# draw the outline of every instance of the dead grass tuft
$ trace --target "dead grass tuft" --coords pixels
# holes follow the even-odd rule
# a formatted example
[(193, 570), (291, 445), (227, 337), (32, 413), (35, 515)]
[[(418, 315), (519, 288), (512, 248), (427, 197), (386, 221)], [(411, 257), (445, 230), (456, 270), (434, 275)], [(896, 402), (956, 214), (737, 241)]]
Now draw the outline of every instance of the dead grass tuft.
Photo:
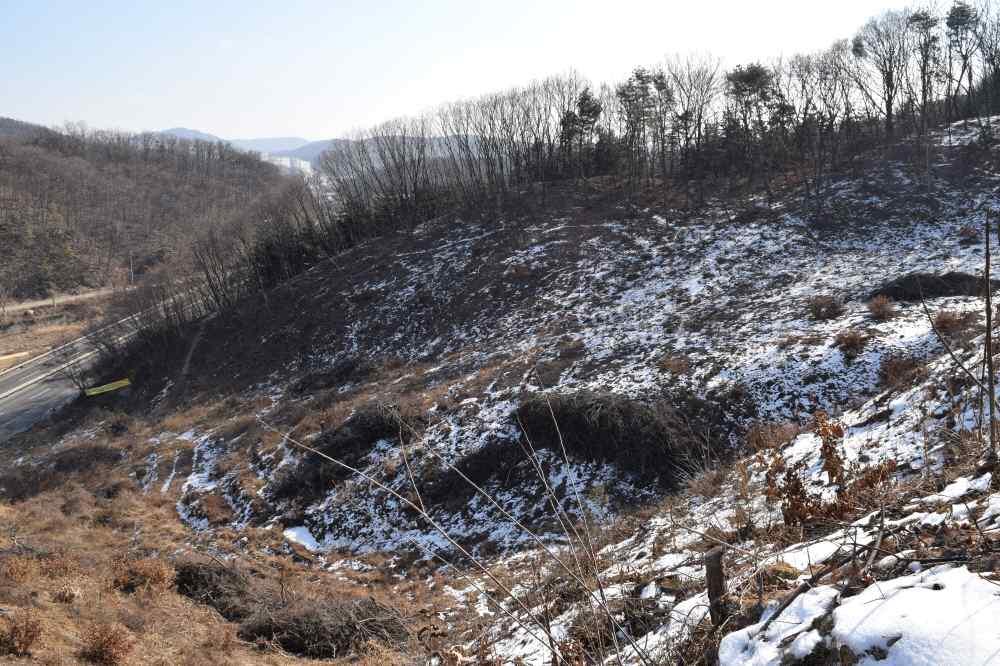
[(167, 562), (158, 558), (143, 558), (135, 560), (126, 560), (117, 562), (113, 568), (112, 587), (123, 592), (130, 593), (141, 591), (160, 593), (167, 591), (173, 587), (176, 575), (174, 568)]
[(882, 322), (887, 321), (897, 316), (898, 312), (897, 308), (893, 300), (889, 297), (885, 295), (877, 295), (868, 302), (867, 307), (873, 319)]
[(934, 327), (941, 335), (952, 337), (959, 335), (968, 330), (977, 318), (976, 313), (971, 311), (962, 312), (954, 310), (941, 310), (934, 316)]
[(835, 336), (834, 343), (848, 361), (855, 359), (863, 350), (869, 339), (867, 335), (862, 332), (855, 329), (847, 329), (840, 332)]
[(131, 632), (123, 624), (102, 622), (90, 626), (83, 637), (84, 645), (80, 653), (81, 659), (105, 666), (122, 666), (128, 663), (127, 660), (135, 645), (135, 640)]
[(726, 476), (725, 470), (718, 468), (708, 469), (691, 477), (686, 484), (687, 489), (691, 494), (700, 496), (704, 498), (711, 498), (717, 496), (723, 489)]
[(802, 432), (802, 428), (798, 424), (791, 422), (756, 422), (749, 427), (747, 434), (747, 443), (754, 452), (780, 449), (790, 442)]
[(911, 386), (926, 374), (926, 367), (917, 359), (908, 355), (897, 354), (885, 356), (880, 364), (879, 373), (880, 384), (885, 388), (899, 389)]
[(841, 315), (845, 310), (843, 303), (838, 297), (831, 295), (817, 295), (810, 298), (808, 303), (809, 312), (813, 319), (820, 320), (828, 320), (833, 319)]

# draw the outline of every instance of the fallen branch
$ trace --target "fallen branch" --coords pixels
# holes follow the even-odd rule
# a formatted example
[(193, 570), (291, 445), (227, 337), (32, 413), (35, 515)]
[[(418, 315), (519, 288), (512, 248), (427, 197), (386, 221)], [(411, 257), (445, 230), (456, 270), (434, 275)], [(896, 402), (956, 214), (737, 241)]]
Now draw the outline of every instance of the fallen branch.
[(788, 595), (784, 599), (775, 611), (763, 624), (759, 633), (764, 634), (772, 622), (793, 603), (796, 598), (813, 587), (824, 577), (873, 547), (873, 544), (868, 544), (854, 550), (846, 556), (827, 565), (812, 575), (808, 580), (804, 581)]

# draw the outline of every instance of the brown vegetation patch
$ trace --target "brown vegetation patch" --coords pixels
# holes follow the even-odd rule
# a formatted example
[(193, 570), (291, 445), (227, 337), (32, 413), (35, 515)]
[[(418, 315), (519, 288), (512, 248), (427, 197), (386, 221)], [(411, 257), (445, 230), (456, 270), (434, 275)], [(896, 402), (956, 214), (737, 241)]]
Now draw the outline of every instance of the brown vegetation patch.
[(121, 666), (128, 663), (127, 659), (135, 646), (135, 639), (130, 631), (122, 624), (102, 622), (92, 625), (83, 636), (84, 645), (79, 655), (85, 660), (104, 666)]
[(855, 329), (847, 329), (840, 332), (835, 336), (834, 343), (843, 354), (848, 361), (855, 359), (863, 350), (868, 340), (868, 336), (862, 332)]
[(911, 386), (927, 373), (923, 363), (910, 355), (895, 354), (897, 355), (888, 355), (883, 358), (879, 368), (879, 374), (880, 384), (886, 388), (905, 388)]
[(677, 376), (681, 376), (686, 375), (690, 372), (691, 364), (688, 358), (684, 356), (675, 354), (666, 354), (658, 361), (657, 365), (661, 370)]
[(812, 318), (818, 320), (829, 320), (840, 316), (845, 310), (843, 303), (838, 297), (831, 295), (817, 295), (810, 298), (808, 302), (809, 311)]
[(973, 311), (967, 311), (963, 312), (955, 310), (949, 310), (940, 310), (934, 317), (933, 321), (935, 330), (942, 335), (952, 337), (958, 336), (967, 331), (978, 318), (977, 313)]
[(42, 636), (42, 623), (38, 612), (30, 609), (21, 609), (11, 615), (3, 618), (3, 626), (0, 630), (0, 654), (19, 656), (26, 656), (30, 654), (33, 647)]
[(370, 599), (347, 602), (301, 600), (276, 608), (261, 607), (241, 624), (238, 634), (242, 639), (253, 642), (277, 645), (282, 649), (293, 654), (318, 659), (328, 659), (345, 656), (353, 652), (363, 651), (372, 641), (394, 646), (404, 643), (409, 637), (406, 627), (396, 612)]
[(119, 561), (113, 569), (112, 587), (127, 593), (132, 593), (138, 591), (165, 592), (173, 587), (176, 573), (170, 563), (158, 558), (140, 558), (142, 559)]
[(887, 321), (893, 318), (898, 314), (898, 310), (893, 300), (888, 296), (881, 294), (877, 295), (868, 302), (867, 307), (873, 319), (882, 322)]
[(747, 443), (753, 451), (773, 450), (782, 448), (789, 443), (802, 432), (802, 428), (797, 424), (792, 422), (756, 422), (747, 429)]

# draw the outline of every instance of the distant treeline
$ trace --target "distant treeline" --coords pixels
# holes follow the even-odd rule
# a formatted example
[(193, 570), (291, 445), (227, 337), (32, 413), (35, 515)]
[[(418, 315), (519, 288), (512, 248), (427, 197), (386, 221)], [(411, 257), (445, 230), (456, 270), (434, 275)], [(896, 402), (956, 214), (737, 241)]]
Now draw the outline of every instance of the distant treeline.
[(184, 140), (164, 135), (90, 130), (75, 124), (56, 131), (6, 119), (0, 121), (0, 300), (43, 297), (52, 292), (131, 281), (148, 272), (171, 266), (190, 266), (191, 239), (246, 212), (254, 202), (283, 182), (275, 167), (226, 144)]
[(624, 81), (596, 86), (574, 72), (475, 99), (448, 104), (423, 115), (390, 121), (364, 131), (324, 155), (320, 167), (345, 216), (366, 220), (377, 227), (417, 220), (456, 202), (491, 200), (536, 182), (601, 175), (621, 176), (628, 187), (680, 188), (694, 206), (720, 187), (768, 191), (778, 178), (804, 184), (821, 196), (829, 169), (860, 151), (901, 135), (923, 136), (937, 124), (996, 111), (1000, 102), (1000, 12), (958, 1), (942, 13), (930, 7), (886, 12), (866, 22), (852, 39), (844, 39), (823, 50), (769, 63), (750, 62), (727, 69), (713, 56), (675, 57), (655, 66), (638, 68)]
[[(199, 249), (199, 263), (212, 280), (220, 307), (239, 298), (227, 290), (219, 275), (250, 275), (229, 286), (234, 292), (270, 286), (363, 238), (407, 228), (460, 206), (484, 212), (498, 210), (506, 199), (553, 181), (606, 176), (626, 194), (642, 189), (663, 192), (675, 205), (698, 206), (708, 197), (759, 191), (770, 193), (775, 185), (800, 185), (818, 215), (824, 213), (832, 172), (862, 151), (883, 145), (907, 146), (916, 165), (929, 170), (929, 133), (942, 123), (1000, 111), (1000, 12), (958, 1), (945, 11), (918, 8), (886, 12), (867, 21), (854, 36), (822, 50), (768, 63), (753, 62), (727, 68), (710, 55), (671, 58), (656, 66), (636, 68), (624, 81), (596, 86), (574, 72), (478, 98), (446, 104), (422, 115), (388, 121), (338, 142), (322, 157), (315, 181), (298, 184), (256, 211), (260, 225), (244, 222), (238, 231), (210, 239)], [(241, 238), (235, 246), (226, 239)]]

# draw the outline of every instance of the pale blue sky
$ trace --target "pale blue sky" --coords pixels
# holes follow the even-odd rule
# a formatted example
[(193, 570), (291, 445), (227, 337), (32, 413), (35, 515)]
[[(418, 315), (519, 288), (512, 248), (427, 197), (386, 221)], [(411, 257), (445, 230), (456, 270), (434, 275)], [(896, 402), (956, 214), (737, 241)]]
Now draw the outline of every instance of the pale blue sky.
[(140, 130), (185, 126), (231, 138), (295, 135), (316, 139), (341, 135), (353, 128), (433, 106), (442, 101), (484, 93), (574, 67), (594, 81), (621, 79), (636, 65), (657, 63), (668, 53), (708, 50), (732, 64), (824, 47), (839, 37), (849, 37), (868, 16), (901, 3), (882, 0), (730, 0), (711, 2), (663, 0), (492, 0), (413, 0), (283, 0), (279, 2), (164, 0), (0, 0), (0, 115), (50, 125), (82, 120), (93, 126)]

